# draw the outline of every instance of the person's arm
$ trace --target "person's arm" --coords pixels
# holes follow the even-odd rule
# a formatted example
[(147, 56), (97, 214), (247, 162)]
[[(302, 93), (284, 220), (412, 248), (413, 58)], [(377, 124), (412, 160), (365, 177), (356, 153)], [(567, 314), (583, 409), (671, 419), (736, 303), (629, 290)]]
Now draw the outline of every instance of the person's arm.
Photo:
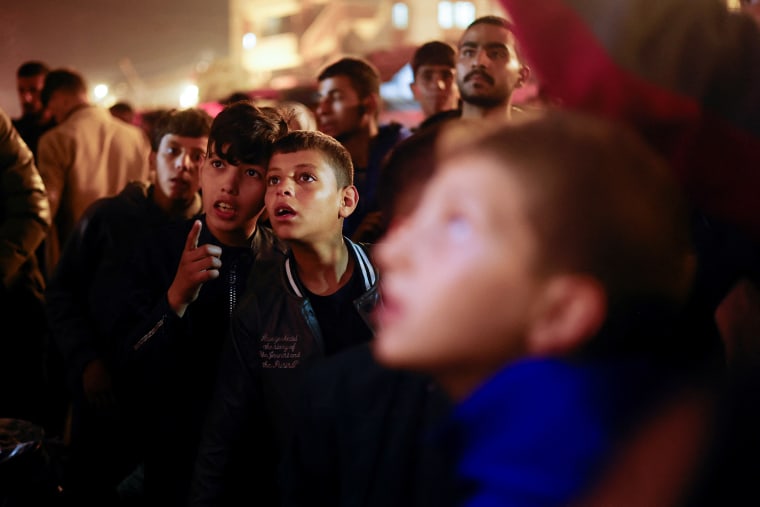
[(539, 3), (522, 0), (500, 0), (514, 23), (514, 30), (521, 50), (533, 72), (550, 97), (556, 98), (563, 106), (600, 115), (632, 125), (672, 164), (692, 201), (709, 212), (739, 224), (755, 235), (760, 235), (760, 201), (756, 197), (760, 182), (760, 93), (760, 30), (751, 16), (729, 13), (721, 0), (623, 0), (619, 1), (543, 0)]
[(50, 209), (45, 187), (33, 159), (33, 154), (22, 140), (5, 112), (0, 109), (0, 186), (3, 196), (0, 213), (0, 289), (4, 290), (13, 283), (21, 267), (35, 251), (43, 240), (50, 226), (51, 220)]
[[(100, 394), (110, 390), (110, 378), (98, 373), (104, 371), (95, 361), (102, 357), (105, 346), (96, 322), (97, 315), (93, 314), (89, 298), (94, 279), (105, 259), (109, 233), (107, 224), (100, 218), (103, 208), (104, 200), (93, 204), (78, 223), (64, 249), (46, 291), (46, 308), (51, 330), (51, 337), (62, 354), (66, 370), (66, 375), (72, 392), (79, 392), (83, 387), (85, 396), (94, 400)], [(92, 382), (83, 382), (83, 375), (89, 364), (92, 375), (86, 376)]]

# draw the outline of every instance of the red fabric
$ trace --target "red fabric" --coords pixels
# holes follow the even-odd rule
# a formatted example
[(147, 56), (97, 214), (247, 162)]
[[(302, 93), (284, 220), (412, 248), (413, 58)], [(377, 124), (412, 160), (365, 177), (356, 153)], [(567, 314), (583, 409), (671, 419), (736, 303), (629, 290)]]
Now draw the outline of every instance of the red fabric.
[(760, 139), (705, 109), (698, 101), (647, 81), (617, 65), (567, 0), (543, 0), (536, 2), (521, 0), (500, 0), (514, 23), (514, 31), (524, 56), (549, 96), (556, 97), (564, 107), (577, 109), (627, 123), (632, 126), (671, 163), (691, 200), (706, 211), (742, 226), (756, 238), (760, 238)]

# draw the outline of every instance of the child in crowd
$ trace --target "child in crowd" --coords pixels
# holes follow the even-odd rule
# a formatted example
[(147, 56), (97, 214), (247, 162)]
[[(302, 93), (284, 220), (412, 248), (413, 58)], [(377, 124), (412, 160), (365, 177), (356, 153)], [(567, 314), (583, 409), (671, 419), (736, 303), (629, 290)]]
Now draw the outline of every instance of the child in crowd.
[(317, 131), (293, 131), (275, 143), (267, 172), (266, 210), (275, 234), (290, 247), (287, 256), (265, 265), (257, 264), (246, 297), (234, 317), (227, 348), (222, 357), (219, 380), (197, 462), (191, 505), (217, 505), (226, 501), (234, 503), (237, 478), (245, 481), (245, 495), (263, 505), (279, 505), (277, 476), (282, 454), (290, 438), (302, 376), (308, 368), (328, 356), (371, 339), (374, 334), (365, 319), (377, 302), (378, 275), (370, 260), (367, 248), (343, 236), (343, 221), (355, 210), (359, 197), (353, 182), (353, 165), (348, 151), (332, 137)]
[(131, 409), (135, 400), (130, 400), (132, 382), (114, 372), (113, 344), (107, 331), (112, 314), (113, 277), (117, 276), (131, 249), (139, 246), (152, 230), (171, 222), (187, 220), (201, 211), (199, 169), (205, 158), (212, 118), (202, 109), (169, 110), (159, 118), (151, 140), (150, 168), (155, 182), (131, 181), (118, 195), (97, 200), (86, 211), (72, 232), (71, 238), (66, 244), (46, 292), (46, 303), (52, 337), (64, 360), (66, 380), (72, 402), (65, 491), (68, 499), (84, 502), (89, 501), (104, 505), (115, 501), (116, 485), (137, 463), (138, 458)]
[(583, 116), (557, 112), (536, 120), (506, 124), (472, 138), (473, 126), (464, 121), (450, 126), (439, 142), (438, 167), (411, 219), (394, 225), (375, 251), (383, 274), (383, 304), (376, 312), (378, 331), (372, 350), (383, 365), (430, 373), (457, 404), (439, 438), (456, 458), (452, 484), (448, 499), (455, 505), (567, 505), (589, 489), (627, 436), (689, 379), (691, 362), (681, 360), (687, 347), (677, 331), (682, 306), (691, 289), (693, 261), (687, 213), (678, 188), (664, 164), (638, 139), (622, 128)]
[(230, 104), (214, 118), (209, 135), (206, 158), (199, 171), (203, 213), (182, 223), (156, 230), (141, 247), (131, 252), (120, 300), (125, 309), (114, 323), (114, 332), (122, 335), (122, 362), (139, 379), (144, 389), (140, 417), (144, 424), (141, 435), (145, 445), (145, 493), (150, 503), (158, 505), (185, 505), (198, 442), (216, 377), (218, 357), (233, 313), (249, 279), (248, 275), (255, 262), (280, 252), (278, 243), (271, 230), (258, 224), (264, 205), (265, 173), (273, 142), (287, 132), (286, 121), (274, 111), (263, 111), (248, 101)]

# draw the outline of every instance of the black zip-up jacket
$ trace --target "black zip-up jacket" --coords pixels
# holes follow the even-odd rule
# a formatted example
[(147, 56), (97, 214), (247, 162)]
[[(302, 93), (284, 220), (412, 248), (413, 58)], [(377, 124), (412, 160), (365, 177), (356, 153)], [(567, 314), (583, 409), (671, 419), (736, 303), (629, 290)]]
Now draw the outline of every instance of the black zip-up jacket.
[(343, 330), (339, 348), (331, 346), (339, 337), (324, 335), (307, 292), (299, 280), (291, 255), (283, 262), (266, 266), (257, 263), (255, 277), (244, 302), (237, 311), (230, 330), (230, 338), (223, 353), (217, 387), (199, 450), (190, 505), (230, 505), (238, 494), (244, 494), (260, 505), (273, 505), (277, 503), (277, 478), (280, 457), (289, 439), (298, 403), (300, 383), (307, 368), (323, 359), (329, 353), (372, 340), (372, 331), (366, 318), (378, 302), (378, 274), (371, 263), (365, 246), (346, 240), (355, 264), (351, 282), (356, 290), (344, 304), (352, 307), (344, 315), (344, 319), (355, 319), (357, 329)]
[(200, 209), (200, 195), (184, 216), (170, 217), (153, 202), (154, 185), (133, 180), (115, 196), (98, 199), (85, 212), (67, 242), (46, 291), (47, 309), (51, 327), (51, 335), (63, 356), (69, 388), (75, 393), (81, 392), (83, 370), (88, 363), (97, 358), (106, 359), (110, 365), (113, 346), (109, 334), (105, 332), (118, 308), (113, 308), (113, 278), (127, 260), (130, 250), (142, 242), (152, 230), (170, 223), (185, 221)]
[(139, 410), (143, 411), (145, 451), (145, 489), (148, 496), (162, 505), (180, 505), (186, 496), (200, 434), (215, 381), (219, 357), (228, 329), (232, 313), (244, 291), (254, 262), (278, 256), (283, 259), (284, 250), (270, 228), (259, 225), (251, 239), (251, 247), (229, 247), (221, 244), (209, 231), (205, 224), (205, 217), (200, 215), (203, 225), (198, 244), (214, 244), (222, 247), (220, 275), (202, 285), (198, 298), (190, 305), (181, 319), (170, 307), (166, 293), (174, 278), (193, 219), (156, 230), (142, 248), (136, 249), (131, 256), (123, 283), (123, 303), (126, 309), (116, 323), (114, 333), (123, 329), (121, 353), (122, 365), (135, 380), (143, 395)]

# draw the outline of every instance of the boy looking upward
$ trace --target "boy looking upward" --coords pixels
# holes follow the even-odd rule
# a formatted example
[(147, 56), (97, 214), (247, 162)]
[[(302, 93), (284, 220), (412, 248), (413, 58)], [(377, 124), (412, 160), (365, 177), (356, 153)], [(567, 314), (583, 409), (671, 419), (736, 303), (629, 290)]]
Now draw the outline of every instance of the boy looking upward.
[(234, 311), (249, 281), (249, 274), (254, 263), (278, 253), (279, 245), (271, 230), (257, 223), (264, 209), (265, 173), (273, 142), (288, 131), (285, 119), (273, 110), (262, 110), (248, 101), (229, 104), (215, 117), (210, 130), (205, 160), (199, 172), (203, 213), (188, 220), (156, 230), (141, 246), (132, 252), (121, 292), (124, 310), (115, 321), (113, 332), (121, 339), (122, 362), (144, 388), (143, 404), (139, 407), (146, 447), (145, 460), (145, 491), (149, 501), (165, 505), (182, 505), (186, 499), (201, 429), (216, 378), (218, 358)]
[(457, 403), (443, 441), (456, 457), (452, 497), (460, 505), (567, 505), (591, 486), (618, 446), (657, 403), (671, 395), (689, 372), (690, 337), (677, 333), (681, 310), (691, 288), (693, 262), (686, 207), (668, 168), (642, 141), (616, 125), (564, 112), (533, 121), (506, 123), (477, 138), (465, 140), (469, 122), (454, 123), (439, 143), (439, 166), (411, 219), (397, 224), (377, 247), (377, 260), (383, 271), (383, 305), (377, 312), (379, 330), (373, 345), (377, 359), (385, 365), (430, 373)]
[[(212, 505), (228, 495), (233, 476), (245, 477), (247, 491), (255, 491), (255, 499), (267, 505), (276, 505), (278, 493), (277, 475), (282, 454), (289, 441), (302, 377), (306, 369), (325, 357), (372, 339), (372, 330), (364, 319), (377, 302), (377, 275), (365, 246), (352, 242), (343, 235), (343, 221), (355, 210), (358, 194), (352, 180), (353, 166), (348, 152), (336, 139), (317, 131), (293, 131), (275, 143), (267, 172), (266, 210), (275, 233), (289, 248), (288, 255), (267, 265), (258, 264), (244, 301), (234, 317), (227, 349), (223, 355), (218, 383), (196, 468), (191, 505)], [(247, 462), (244, 466), (255, 469), (244, 473), (229, 464), (241, 461), (241, 451)]]

